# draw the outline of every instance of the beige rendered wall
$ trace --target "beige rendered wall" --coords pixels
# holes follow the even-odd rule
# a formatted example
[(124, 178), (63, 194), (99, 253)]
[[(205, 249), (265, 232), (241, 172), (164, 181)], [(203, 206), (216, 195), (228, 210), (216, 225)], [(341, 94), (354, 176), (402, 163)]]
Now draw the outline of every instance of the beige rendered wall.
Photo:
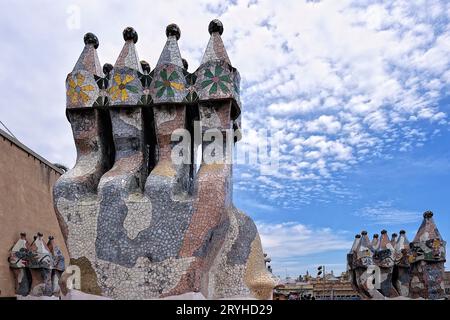
[(61, 174), (0, 135), (0, 298), (15, 296), (13, 275), (9, 268), (7, 260), (10, 248), (18, 240), (20, 232), (26, 232), (28, 241), (32, 241), (34, 236), (38, 231), (43, 233), (46, 240), (49, 235), (53, 235), (57, 244), (63, 252), (66, 258), (66, 266), (68, 261), (68, 254), (53, 206), (52, 197), (52, 187)]

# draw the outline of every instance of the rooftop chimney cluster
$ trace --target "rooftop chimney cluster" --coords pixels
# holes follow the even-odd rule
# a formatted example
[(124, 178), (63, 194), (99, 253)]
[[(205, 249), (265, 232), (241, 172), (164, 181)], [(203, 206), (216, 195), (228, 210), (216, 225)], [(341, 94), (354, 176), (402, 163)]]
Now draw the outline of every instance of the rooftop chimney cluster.
[(444, 297), (443, 279), (446, 248), (446, 243), (442, 238), (435, 224), (432, 211), (426, 211), (423, 215), (424, 219), (413, 241), (409, 242), (406, 235), (406, 231), (402, 230), (398, 233), (393, 233), (390, 239), (386, 230), (381, 230), (381, 236), (375, 233), (371, 241), (366, 230), (355, 236), (355, 240), (347, 257), (347, 262), (353, 285), (358, 292), (365, 298), (382, 298), (386, 297), (393, 298), (401, 296), (412, 298), (439, 299)]
[[(241, 106), (239, 96), (240, 75), (231, 63), (222, 41), (223, 25), (219, 20), (212, 20), (208, 28), (210, 38), (200, 65), (194, 73), (187, 72), (188, 62), (182, 58), (178, 45), (181, 35), (180, 29), (175, 23), (166, 27), (167, 40), (155, 68), (139, 59), (136, 47), (139, 34), (130, 26), (123, 31), (124, 45), (114, 65), (108, 64), (101, 66), (97, 54), (99, 42), (95, 34), (89, 33), (84, 37), (85, 46), (74, 68), (67, 76), (66, 85), (67, 98), (66, 113), (71, 124), (77, 155), (76, 165), (57, 180), (53, 189), (54, 206), (58, 214), (72, 263), (83, 269), (87, 260), (91, 267), (86, 271), (91, 280), (89, 287), (80, 289), (85, 293), (120, 299), (146, 299), (198, 292), (209, 298), (248, 296), (264, 299), (270, 298), (276, 282), (265, 266), (259, 235), (253, 221), (234, 206), (232, 200), (232, 146), (239, 138)], [(203, 157), (196, 157), (200, 149)]]
[(200, 101), (229, 99), (233, 101), (232, 119), (236, 120), (241, 112), (241, 106), (239, 94), (240, 78), (239, 72), (232, 66), (221, 37), (224, 29), (222, 23), (218, 20), (212, 20), (209, 25), (210, 39), (200, 65), (196, 71), (192, 73), (187, 72), (188, 63), (181, 55), (178, 44), (181, 34), (180, 28), (175, 24), (168, 25), (166, 29), (167, 40), (155, 68), (152, 70), (148, 62), (139, 60), (136, 45), (138, 41), (138, 33), (131, 27), (125, 28), (123, 32), (124, 45), (114, 65), (107, 63), (101, 67), (97, 53), (99, 42), (98, 38), (92, 33), (87, 33), (84, 37), (85, 46), (74, 68), (66, 79), (67, 99), (66, 105), (68, 109), (94, 107), (122, 108), (135, 105), (149, 106), (161, 104), (194, 104)]
[(60, 248), (56, 245), (54, 236), (49, 236), (47, 244), (44, 240), (44, 236), (40, 231), (35, 235), (31, 244), (27, 239), (26, 233), (22, 232), (19, 238), (10, 250), (10, 254), (8, 261), (15, 278), (15, 289), (17, 295), (28, 296), (28, 295), (37, 296), (58, 296), (60, 293), (59, 280), (65, 269), (65, 259)]

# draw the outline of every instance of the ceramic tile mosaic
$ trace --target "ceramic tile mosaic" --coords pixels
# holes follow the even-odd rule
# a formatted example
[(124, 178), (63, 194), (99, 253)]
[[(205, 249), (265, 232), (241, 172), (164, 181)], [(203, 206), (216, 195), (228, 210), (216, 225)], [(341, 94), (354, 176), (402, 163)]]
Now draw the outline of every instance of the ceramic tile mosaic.
[(49, 236), (49, 240), (46, 244), (43, 239), (43, 234), (39, 233), (35, 236), (33, 242), (29, 242), (25, 233), (21, 233), (19, 239), (10, 250), (9, 263), (14, 275), (15, 281), (16, 294), (23, 296), (60, 296), (59, 280), (62, 274), (65, 270), (65, 262), (62, 252), (56, 243), (53, 236)]
[[(183, 139), (172, 139), (173, 132), (189, 132), (199, 117), (203, 132), (213, 128), (225, 137), (227, 129), (240, 127), (239, 73), (232, 67), (221, 38), (221, 21), (212, 21), (209, 27), (211, 37), (201, 66), (194, 74), (187, 71), (187, 61), (182, 59), (177, 42), (181, 34), (178, 26), (171, 24), (166, 29), (167, 40), (155, 69), (151, 70), (148, 63), (139, 60), (135, 46), (138, 36), (135, 30), (129, 27), (123, 33), (125, 44), (114, 67), (106, 63), (101, 73), (95, 50), (99, 43), (95, 36), (87, 35), (85, 51), (91, 55), (91, 59), (83, 59), (83, 72), (89, 72), (97, 93), (82, 105), (92, 108), (72, 108), (68, 100), (67, 115), (71, 124), (77, 152), (77, 161), (74, 167), (59, 179), (54, 188), (54, 204), (61, 221), (71, 259), (70, 263), (79, 266), (81, 273), (81, 290), (86, 293), (118, 299), (148, 299), (200, 291), (206, 298), (222, 298), (242, 296), (270, 299), (275, 280), (265, 267), (261, 244), (255, 224), (250, 218), (235, 208), (232, 202), (232, 165), (225, 163), (225, 155), (219, 154), (213, 163), (202, 162), (196, 174), (194, 163), (178, 163), (173, 160), (173, 153), (190, 160), (195, 144), (188, 143), (188, 150), (183, 149)], [(205, 141), (204, 147), (212, 146), (211, 142)]]
[[(394, 234), (390, 240), (386, 230), (381, 231), (381, 240), (376, 234), (370, 244), (366, 231), (356, 236), (351, 250), (347, 257), (348, 265), (347, 266), (354, 289), (358, 291), (362, 297), (369, 299), (373, 298), (378, 299), (399, 297), (433, 299), (441, 299), (445, 298), (444, 283), (444, 277), (445, 249), (446, 243), (442, 238), (434, 222), (432, 211), (426, 211), (423, 221), (414, 239), (411, 243), (407, 239), (405, 230), (401, 230), (399, 235)], [(379, 287), (371, 286), (372, 282), (379, 275)], [(379, 270), (378, 275), (375, 270)]]

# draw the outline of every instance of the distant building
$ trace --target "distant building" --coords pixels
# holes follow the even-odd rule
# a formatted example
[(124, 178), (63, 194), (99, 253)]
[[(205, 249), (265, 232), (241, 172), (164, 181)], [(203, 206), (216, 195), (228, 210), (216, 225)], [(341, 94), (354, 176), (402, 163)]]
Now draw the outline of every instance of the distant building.
[(52, 235), (68, 261), (68, 254), (63, 236), (53, 207), (52, 196), (53, 185), (63, 172), (57, 167), (40, 156), (0, 129), (0, 298), (15, 297), (14, 282), (13, 274), (9, 267), (8, 258), (10, 249), (19, 238), (19, 233), (25, 232), (29, 241), (33, 242), (33, 237), (38, 232), (43, 233), (45, 237)]
[(308, 274), (304, 276), (299, 276), (298, 280), (304, 280), (302, 281), (294, 281), (290, 278), (289, 281), (285, 281), (275, 287), (273, 297), (274, 300), (311, 300), (311, 299), (318, 300), (359, 300), (360, 298), (359, 294), (355, 291), (354, 291), (346, 273), (344, 273), (340, 276), (334, 276), (332, 272), (322, 277), (313, 278)]

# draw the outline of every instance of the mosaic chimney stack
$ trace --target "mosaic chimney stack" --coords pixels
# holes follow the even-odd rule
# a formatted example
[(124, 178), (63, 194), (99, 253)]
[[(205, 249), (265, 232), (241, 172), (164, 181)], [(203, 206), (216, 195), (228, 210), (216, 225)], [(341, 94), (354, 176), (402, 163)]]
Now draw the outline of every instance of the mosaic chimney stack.
[(374, 264), (379, 268), (380, 276), (379, 282), (380, 284), (380, 288), (379, 290), (383, 296), (392, 298), (399, 296), (393, 285), (392, 276), (393, 276), (395, 253), (394, 247), (391, 242), (395, 240), (390, 240), (386, 230), (382, 230), (379, 248), (376, 250), (372, 249), (374, 252), (373, 256), (374, 260)]
[[(231, 64), (221, 38), (223, 27), (221, 21), (215, 20), (209, 24), (210, 40), (199, 68), (193, 73), (188, 72), (188, 63), (181, 55), (178, 44), (182, 33), (177, 25), (171, 23), (166, 29), (166, 43), (153, 71), (147, 62), (139, 60), (136, 48), (138, 34), (133, 28), (127, 27), (123, 33), (125, 44), (114, 66), (106, 63), (101, 70), (96, 51), (98, 40), (92, 33), (85, 36), (85, 47), (79, 61), (67, 79), (67, 114), (72, 126), (78, 154), (76, 166), (60, 178), (54, 187), (54, 204), (64, 231), (71, 259), (70, 264), (78, 266), (81, 271), (81, 292), (119, 299), (144, 299), (159, 298), (193, 292), (199, 292), (209, 299), (233, 297), (253, 297), (270, 300), (275, 281), (266, 268), (259, 235), (252, 220), (232, 205), (232, 165), (229, 161), (236, 131), (240, 125), (239, 73)], [(195, 160), (198, 146), (202, 146), (203, 158), (197, 173)]]
[[(371, 245), (367, 247), (365, 239), (368, 233), (362, 232), (360, 237), (356, 238), (351, 250), (347, 257), (347, 266), (353, 286), (364, 299), (380, 299), (402, 297), (415, 299), (419, 298), (428, 299), (445, 299), (444, 282), (446, 243), (442, 238), (434, 222), (432, 212), (428, 211), (423, 214), (424, 219), (413, 241), (409, 242), (406, 235), (406, 231), (401, 230), (398, 235), (394, 233), (390, 241), (386, 230), (381, 231), (381, 240), (375, 241), (379, 238), (375, 235)], [(366, 264), (361, 263), (361, 257), (366, 257)]]
[(397, 291), (400, 296), (409, 297), (410, 272), (410, 245), (408, 240), (406, 236), (406, 231), (401, 229), (399, 237), (395, 245), (395, 266), (397, 274), (397, 278), (394, 284)]
[(445, 297), (444, 278), (444, 274), (446, 258), (446, 243), (442, 238), (433, 219), (433, 212), (427, 210), (423, 216), (423, 221), (414, 239), (411, 243), (411, 277), (410, 294), (412, 298), (421, 297), (428, 299), (441, 299)]
[[(87, 33), (84, 38), (85, 46), (72, 72), (66, 78), (66, 114), (72, 128), (74, 140), (77, 152), (77, 159), (75, 167), (58, 180), (57, 190), (64, 198), (73, 200), (76, 196), (82, 198), (95, 195), (98, 183), (101, 177), (110, 165), (111, 152), (109, 148), (110, 132), (110, 121), (103, 110), (91, 106), (106, 103), (105, 93), (108, 80), (108, 76), (103, 73), (96, 50), (99, 45), (97, 37), (91, 33)], [(67, 228), (60, 220), (63, 230)]]
[(34, 236), (34, 240), (31, 244), (27, 239), (26, 233), (21, 233), (19, 239), (10, 250), (10, 255), (8, 259), (10, 267), (14, 274), (15, 282), (16, 294), (22, 296), (27, 296), (29, 295), (38, 297), (43, 296), (60, 296), (59, 278), (65, 269), (64, 256), (56, 243), (53, 236), (49, 236), (49, 242), (45, 243), (43, 239), (43, 234), (39, 232)]

